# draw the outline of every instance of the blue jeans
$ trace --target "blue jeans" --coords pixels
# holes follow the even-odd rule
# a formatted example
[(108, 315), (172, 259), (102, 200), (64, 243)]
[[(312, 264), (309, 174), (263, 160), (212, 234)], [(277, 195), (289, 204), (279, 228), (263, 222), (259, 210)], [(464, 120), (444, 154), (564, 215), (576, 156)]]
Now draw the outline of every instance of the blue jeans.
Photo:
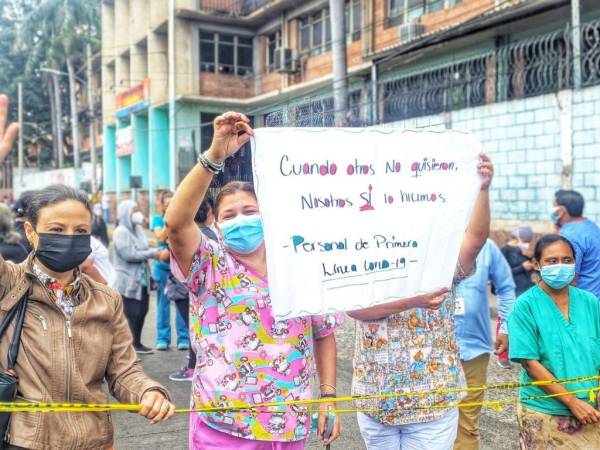
[(457, 435), (458, 421), (458, 408), (451, 408), (440, 419), (429, 422), (392, 426), (384, 425), (361, 412), (357, 413), (359, 428), (368, 450), (452, 450)]
[[(156, 344), (162, 343), (167, 345), (171, 344), (171, 302), (165, 294), (165, 288), (169, 272), (155, 267), (153, 271), (153, 277), (157, 284), (157, 300), (156, 323), (157, 331)], [(176, 318), (175, 320), (177, 336), (177, 344), (187, 343), (189, 346), (189, 333), (184, 319), (176, 309)]]

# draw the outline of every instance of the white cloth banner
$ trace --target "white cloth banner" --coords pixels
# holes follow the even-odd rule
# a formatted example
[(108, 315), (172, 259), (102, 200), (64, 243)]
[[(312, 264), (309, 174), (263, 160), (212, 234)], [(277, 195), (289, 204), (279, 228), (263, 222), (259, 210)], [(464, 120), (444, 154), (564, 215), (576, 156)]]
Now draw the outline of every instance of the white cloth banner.
[(381, 129), (341, 129), (272, 128), (257, 130), (253, 143), (254, 180), (264, 227), (270, 292), (274, 314), (278, 320), (295, 317), (356, 309), (409, 297), (451, 285), (461, 243), (481, 182), (477, 169), (481, 145), (472, 135), (456, 131), (416, 131)]

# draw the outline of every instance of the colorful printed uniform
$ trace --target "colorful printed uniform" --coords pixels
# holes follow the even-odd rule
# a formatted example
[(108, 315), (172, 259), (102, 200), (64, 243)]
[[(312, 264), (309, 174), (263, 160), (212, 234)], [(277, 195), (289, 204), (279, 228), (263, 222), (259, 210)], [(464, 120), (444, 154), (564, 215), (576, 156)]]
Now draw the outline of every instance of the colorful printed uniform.
[[(221, 242), (216, 243), (203, 237), (193, 261), (187, 281), (190, 294), (190, 336), (198, 358), (192, 385), (192, 406), (197, 408), (208, 405), (232, 407), (290, 400), (312, 398), (312, 381), (316, 371), (313, 350), (314, 339), (324, 337), (332, 333), (341, 320), (341, 315), (305, 317), (276, 322), (273, 318), (267, 280), (242, 265), (224, 249)], [(262, 410), (192, 414), (190, 422), (190, 437), (202, 421), (214, 429), (239, 437), (256, 440), (287, 442), (304, 440), (310, 431), (310, 419), (307, 407), (277, 407), (269, 413)], [(180, 279), (185, 279), (172, 257), (172, 272)]]
[[(452, 291), (439, 310), (417, 308), (398, 313), (381, 320), (369, 321), (357, 321), (352, 395), (375, 395), (384, 393), (412, 392), (465, 387), (466, 383), (460, 361), (455, 332), (455, 287), (467, 276), (458, 266)], [(385, 425), (395, 426), (434, 421), (443, 417), (447, 410), (442, 408), (430, 408), (434, 405), (459, 403), (466, 394), (462, 392), (404, 396), (381, 399), (365, 399), (356, 401), (356, 406), (370, 417)]]

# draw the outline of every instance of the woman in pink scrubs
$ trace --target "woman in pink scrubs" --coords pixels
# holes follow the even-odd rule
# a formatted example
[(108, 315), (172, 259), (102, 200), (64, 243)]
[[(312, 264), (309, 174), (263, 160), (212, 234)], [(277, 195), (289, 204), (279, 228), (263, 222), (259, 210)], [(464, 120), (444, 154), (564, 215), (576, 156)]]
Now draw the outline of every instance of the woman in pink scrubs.
[[(215, 214), (219, 239), (217, 243), (204, 237), (194, 222), (194, 216), (215, 174), (222, 170), (226, 159), (238, 151), (253, 135), (248, 118), (242, 114), (230, 112), (215, 118), (213, 143), (181, 183), (172, 200), (165, 216), (172, 255), (172, 270), (182, 280), (186, 280), (190, 293), (190, 336), (198, 357), (192, 385), (192, 405), (198, 408), (208, 405), (233, 408), (212, 413), (193, 413), (190, 420), (190, 448), (206, 450), (232, 448), (240, 450), (269, 449), (299, 450), (304, 448), (311, 424), (309, 409), (305, 406), (284, 406), (272, 408), (236, 409), (236, 407), (311, 398), (315, 373), (319, 375), (321, 396), (325, 398), (335, 397), (336, 371), (336, 343), (333, 330), (340, 322), (340, 315), (304, 317), (275, 322), (271, 309), (262, 223), (255, 193), (251, 183), (233, 182), (223, 187), (216, 199)], [(326, 410), (334, 407), (334, 402), (320, 404), (318, 435), (322, 438), (328, 415)], [(336, 416), (332, 434), (323, 444), (328, 444), (340, 435), (340, 423)]]

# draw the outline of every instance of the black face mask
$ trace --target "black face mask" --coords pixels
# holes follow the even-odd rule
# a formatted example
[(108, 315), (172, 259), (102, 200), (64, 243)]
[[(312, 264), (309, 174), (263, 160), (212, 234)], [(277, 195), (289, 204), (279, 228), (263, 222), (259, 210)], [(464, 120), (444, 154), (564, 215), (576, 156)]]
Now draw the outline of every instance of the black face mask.
[(84, 262), (91, 253), (90, 238), (89, 234), (74, 235), (48, 234), (39, 234), (38, 246), (35, 251), (35, 255), (44, 266), (55, 272), (62, 273), (70, 271)]

